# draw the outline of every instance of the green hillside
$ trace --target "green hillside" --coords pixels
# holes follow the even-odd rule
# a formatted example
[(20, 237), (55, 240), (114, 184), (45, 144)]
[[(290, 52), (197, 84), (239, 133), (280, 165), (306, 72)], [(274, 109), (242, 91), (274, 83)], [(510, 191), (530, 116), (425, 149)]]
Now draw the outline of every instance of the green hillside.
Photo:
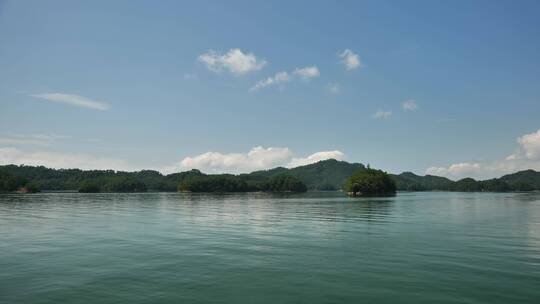
[(430, 175), (422, 176), (417, 175), (411, 172), (404, 172), (398, 175), (391, 174), (391, 177), (395, 180), (396, 184), (398, 190), (405, 191), (415, 191), (438, 190), (451, 190), (452, 185), (454, 182), (448, 178)]
[(290, 169), (290, 173), (296, 176), (307, 185), (309, 190), (338, 190), (342, 188), (348, 178), (356, 172), (365, 169), (364, 165), (357, 163), (350, 163), (343, 161), (339, 161), (334, 159), (330, 159), (311, 164)]
[(394, 178), (398, 190), (405, 191), (430, 191), (434, 190), (441, 191), (490, 192), (525, 191), (540, 190), (540, 173), (533, 170), (525, 170), (498, 178), (480, 181), (470, 178), (465, 178), (457, 181), (453, 181), (447, 178), (443, 177), (428, 175), (422, 177), (410, 172), (405, 172), (398, 175), (390, 175)]
[(503, 176), (499, 179), (505, 182), (512, 186), (519, 188), (520, 187), (526, 187), (527, 189), (522, 189), (525, 191), (528, 189), (527, 185), (529, 185), (536, 189), (540, 189), (540, 172), (532, 170), (525, 170)]
[[(199, 191), (207, 190), (213, 187), (217, 189), (228, 189), (232, 191), (286, 191), (303, 188), (295, 186), (299, 180), (309, 191), (326, 190), (341, 190), (348, 178), (356, 173), (367, 169), (361, 163), (351, 163), (332, 159), (290, 169), (281, 167), (239, 175), (225, 174), (211, 175), (205, 174), (196, 169), (188, 171), (164, 175), (157, 171), (145, 170), (134, 172), (126, 172), (110, 170), (52, 169), (41, 166), (10, 165), (0, 166), (0, 191), (12, 191), (22, 188), (48, 190), (78, 190), (85, 192), (107, 191), (112, 192), (167, 191), (177, 191), (180, 185), (184, 184), (184, 190), (195, 189)], [(456, 181), (443, 177), (429, 175), (420, 176), (410, 172), (389, 175), (394, 181), (398, 191), (483, 191), (492, 192), (540, 190), (540, 173), (533, 170), (525, 170), (494, 179), (479, 181), (469, 178)], [(277, 176), (282, 177), (274, 180), (280, 183), (270, 181)]]
[(357, 163), (350, 163), (333, 159), (328, 159), (312, 164), (297, 167), (289, 169), (281, 167), (268, 170), (257, 171), (247, 174), (239, 175), (256, 181), (265, 179), (281, 173), (287, 172), (301, 180), (308, 188), (308, 190), (337, 190), (341, 189), (348, 178), (359, 170), (365, 169), (364, 165)]

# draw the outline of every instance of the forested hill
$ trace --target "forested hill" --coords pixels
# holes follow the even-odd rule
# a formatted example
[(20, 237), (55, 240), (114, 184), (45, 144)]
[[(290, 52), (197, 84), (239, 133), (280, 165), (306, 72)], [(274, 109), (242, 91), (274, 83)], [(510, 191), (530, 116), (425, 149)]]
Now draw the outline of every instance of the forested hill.
[(435, 190), (451, 190), (454, 181), (444, 177), (430, 175), (420, 176), (415, 174), (411, 172), (404, 172), (398, 175), (391, 174), (391, 177), (395, 180), (398, 190), (416, 191)]
[(312, 164), (297, 167), (289, 169), (281, 167), (263, 171), (256, 171), (246, 175), (253, 179), (266, 178), (279, 173), (288, 172), (298, 178), (304, 183), (305, 183), (309, 190), (338, 190), (342, 188), (347, 179), (357, 171), (366, 168), (361, 163), (350, 163), (333, 159), (329, 159)]
[[(27, 184), (35, 188), (43, 190), (73, 190), (119, 192), (160, 191), (170, 191), (199, 189), (204, 190), (211, 189), (238, 191), (253, 191), (279, 189), (286, 191), (290, 188), (299, 189), (303, 188), (296, 185), (296, 181), (290, 178), (298, 179), (309, 190), (339, 190), (350, 176), (357, 171), (365, 168), (362, 164), (339, 161), (332, 159), (290, 169), (281, 167), (239, 175), (223, 174), (208, 175), (196, 170), (164, 175), (157, 171), (151, 170), (144, 170), (136, 172), (127, 172), (107, 170), (53, 169), (40, 166), (24, 166), (10, 165), (0, 166), (0, 191), (14, 191)], [(277, 181), (281, 180), (290, 185), (276, 185)]]
[(500, 180), (516, 187), (524, 187), (531, 186), (536, 189), (540, 189), (540, 172), (532, 170), (521, 171), (516, 173), (505, 175), (500, 178)]
[(540, 173), (533, 170), (526, 170), (515, 173), (506, 175), (499, 178), (484, 180), (477, 180), (470, 178), (465, 178), (457, 181), (453, 181), (448, 178), (430, 175), (420, 176), (410, 172), (405, 172), (398, 175), (390, 175), (394, 178), (398, 190), (405, 191), (430, 191), (434, 190), (443, 191), (467, 191), (474, 192), (478, 191), (493, 192), (518, 191), (525, 191), (540, 190)]
[[(134, 172), (125, 172), (110, 170), (52, 169), (41, 166), (24, 166), (10, 165), (0, 166), (0, 191), (13, 191), (25, 186), (29, 189), (54, 190), (74, 190), (119, 192), (150, 191), (173, 191), (182, 190), (207, 192), (207, 190), (240, 192), (249, 191), (287, 191), (304, 190), (338, 190), (342, 188), (348, 178), (358, 171), (365, 170), (364, 165), (331, 159), (322, 161), (312, 164), (289, 169), (281, 167), (272, 169), (237, 175), (226, 174), (208, 175), (196, 170), (164, 175), (157, 171), (149, 170)], [(540, 173), (533, 170), (526, 170), (494, 179), (479, 181), (469, 178), (456, 181), (443, 177), (429, 175), (420, 176), (410, 172), (390, 175), (396, 183), (397, 189), (403, 191), (428, 191), (432, 190), (447, 191), (523, 191), (540, 190)]]

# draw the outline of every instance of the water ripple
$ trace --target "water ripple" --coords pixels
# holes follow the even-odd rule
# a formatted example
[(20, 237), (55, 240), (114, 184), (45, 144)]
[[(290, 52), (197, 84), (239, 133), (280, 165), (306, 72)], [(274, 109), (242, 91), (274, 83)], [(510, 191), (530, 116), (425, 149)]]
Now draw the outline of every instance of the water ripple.
[(540, 301), (540, 194), (536, 193), (401, 193), (391, 198), (348, 198), (339, 193), (319, 193), (272, 195), (263, 193), (214, 195), (177, 193), (111, 194), (50, 193), (26, 195), (0, 194), (0, 303), (55, 303), (59, 302), (98, 303), (224, 303), (536, 303)]

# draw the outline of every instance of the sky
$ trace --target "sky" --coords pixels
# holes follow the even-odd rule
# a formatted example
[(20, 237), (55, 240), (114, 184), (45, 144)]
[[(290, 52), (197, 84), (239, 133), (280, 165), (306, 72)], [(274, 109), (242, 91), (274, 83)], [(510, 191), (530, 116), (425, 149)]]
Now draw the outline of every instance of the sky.
[(464, 177), (489, 178), (524, 169), (540, 169), (540, 1), (102, 1), (0, 1), (0, 164), (22, 164), (66, 168), (133, 170), (153, 169), (168, 173), (196, 168), (209, 173), (227, 172), (238, 173), (281, 166), (292, 167), (330, 158), (362, 163), (394, 173), (406, 171), (446, 176), (455, 179)]

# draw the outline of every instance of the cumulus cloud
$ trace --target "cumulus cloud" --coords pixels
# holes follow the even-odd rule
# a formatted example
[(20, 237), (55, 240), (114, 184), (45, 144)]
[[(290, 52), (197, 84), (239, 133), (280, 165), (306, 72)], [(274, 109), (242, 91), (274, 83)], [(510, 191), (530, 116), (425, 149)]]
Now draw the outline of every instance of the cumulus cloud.
[(343, 51), (338, 53), (338, 55), (341, 59), (341, 63), (345, 66), (346, 70), (352, 70), (363, 67), (363, 65), (360, 60), (359, 55), (355, 53), (351, 50), (350, 49), (346, 49)]
[(10, 164), (23, 165), (30, 165), (37, 166), (42, 165), (53, 168), (69, 168), (92, 169), (104, 169), (127, 170), (134, 170), (126, 161), (119, 159), (97, 157), (85, 154), (74, 154), (38, 151), (32, 152), (23, 150), (13, 147), (0, 147), (0, 164), (5, 165)]
[(280, 166), (291, 167), (313, 163), (322, 160), (332, 158), (343, 159), (344, 155), (339, 151), (330, 151), (318, 152), (304, 158), (295, 158), (293, 153), (289, 148), (277, 147), (273, 147), (265, 148), (260, 146), (253, 148), (246, 153), (233, 153), (207, 152), (199, 155), (188, 157), (173, 165), (162, 168), (162, 171), (167, 173), (183, 171), (193, 169), (198, 169), (204, 172), (211, 173), (243, 173), (258, 170), (268, 169)]
[(198, 57), (199, 61), (205, 64), (208, 69), (214, 72), (219, 72), (223, 70), (227, 70), (235, 75), (240, 75), (259, 70), (263, 68), (268, 63), (263, 59), (259, 59), (252, 53), (243, 53), (239, 48), (229, 49), (228, 53), (222, 54), (211, 50), (206, 53), (202, 54)]
[(190, 169), (194, 168), (199, 169), (206, 170), (210, 172), (246, 172), (280, 165), (281, 164), (292, 156), (292, 152), (287, 148), (272, 148), (255, 147), (247, 153), (232, 153), (226, 154), (218, 152), (207, 152), (197, 156), (184, 158), (180, 163), (182, 168)]
[(431, 167), (426, 170), (426, 174), (441, 176), (444, 176), (452, 178), (461, 177), (475, 177), (479, 175), (485, 169), (481, 164), (477, 163), (457, 163), (451, 165), (447, 167)]
[(299, 78), (307, 81), (313, 78), (320, 76), (320, 72), (316, 66), (308, 66), (310, 67), (298, 68), (291, 73), (284, 71), (275, 74), (275, 75), (259, 81), (254, 85), (250, 89), (250, 91), (255, 91), (269, 86), (281, 84), (292, 81), (296, 78)]
[(390, 111), (379, 110), (372, 116), (376, 119), (385, 120), (390, 118), (392, 114), (392, 112)]
[(417, 110), (418, 106), (415, 100), (411, 99), (404, 101), (402, 105), (403, 110), (408, 111), (413, 111)]
[[(540, 160), (540, 128), (538, 131), (528, 134), (526, 134), (518, 138), (517, 141), (521, 148), (516, 155), (511, 155), (515, 158), (522, 158), (524, 157), (528, 159), (535, 160)], [(518, 154), (521, 152), (524, 153), (524, 156)]]
[(29, 96), (53, 102), (61, 103), (69, 105), (97, 110), (101, 110), (102, 111), (107, 110), (111, 107), (108, 103), (100, 101), (90, 99), (82, 96), (69, 94), (59, 93), (45, 93), (41, 94), (34, 94)]
[(332, 151), (323, 151), (314, 153), (304, 158), (293, 158), (286, 167), (296, 167), (310, 164), (315, 163), (319, 161), (330, 159), (343, 160), (345, 155), (340, 151), (336, 150)]
[(431, 167), (426, 170), (426, 174), (438, 175), (456, 179), (467, 177), (471, 177), (481, 179), (497, 177), (506, 174), (528, 169), (540, 170), (540, 128), (538, 131), (518, 137), (517, 141), (518, 145), (514, 153), (501, 160), (483, 163), (477, 162), (465, 162), (453, 164), (446, 167)]
[(287, 72), (283, 71), (277, 73), (273, 76), (266, 79), (260, 81), (250, 88), (250, 91), (253, 91), (261, 89), (268, 86), (280, 84), (288, 82), (291, 80), (291, 76)]
[[(259, 146), (251, 149), (245, 153), (232, 153), (208, 152), (193, 156), (189, 156), (176, 163), (157, 169), (166, 174), (194, 169), (198, 169), (206, 173), (244, 173), (278, 167), (295, 167), (309, 164), (328, 159), (344, 160), (345, 155), (340, 151), (320, 151), (304, 157), (298, 157), (287, 147), (271, 147), (267, 148)], [(86, 170), (99, 169), (103, 170), (108, 169), (127, 171), (133, 171), (150, 168), (139, 166), (135, 166), (123, 159), (104, 157), (81, 153), (63, 153), (47, 151), (32, 151), (10, 146), (0, 148), (0, 165), (14, 164), (21, 165), (43, 166), (60, 169), (69, 168), (78, 168)]]
[(308, 66), (310, 67), (299, 68), (295, 69), (293, 73), (295, 75), (299, 77), (304, 80), (308, 80), (312, 78), (314, 78), (320, 76), (320, 73), (317, 67), (315, 66)]

